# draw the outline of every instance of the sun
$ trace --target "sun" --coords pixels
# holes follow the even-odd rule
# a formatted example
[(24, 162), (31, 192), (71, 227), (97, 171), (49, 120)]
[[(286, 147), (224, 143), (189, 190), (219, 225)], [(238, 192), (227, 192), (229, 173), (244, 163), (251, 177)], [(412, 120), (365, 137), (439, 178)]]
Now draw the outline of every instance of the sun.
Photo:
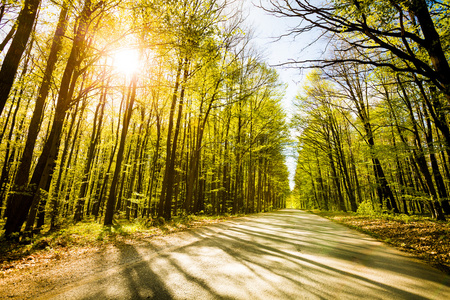
[(114, 54), (113, 59), (113, 64), (117, 71), (127, 76), (127, 77), (132, 75), (138, 71), (139, 67), (139, 54), (137, 50), (135, 49), (121, 49)]

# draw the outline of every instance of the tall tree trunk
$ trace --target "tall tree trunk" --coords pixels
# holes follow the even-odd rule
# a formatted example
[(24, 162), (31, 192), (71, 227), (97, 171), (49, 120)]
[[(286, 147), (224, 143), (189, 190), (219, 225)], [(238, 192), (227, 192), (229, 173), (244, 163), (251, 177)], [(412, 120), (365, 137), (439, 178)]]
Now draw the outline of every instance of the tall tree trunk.
[(342, 193), (340, 179), (337, 173), (337, 172), (334, 160), (333, 154), (330, 147), (327, 153), (331, 170), (331, 176), (335, 187), (335, 191), (337, 194), (337, 200), (339, 208), (339, 210), (346, 212), (347, 211)]
[[(397, 170), (397, 177), (399, 182), (400, 188), (400, 196), (401, 202), (403, 205), (403, 211), (405, 214), (409, 214), (409, 213), (405, 197), (406, 193), (406, 184), (403, 173), (403, 169), (401, 165), (400, 160), (398, 156), (397, 151), (395, 151), (395, 159)], [(397, 148), (395, 138), (393, 131), (392, 132), (392, 140), (394, 148)]]
[[(4, 199), (6, 199), (7, 192), (9, 179), (10, 175), (10, 169), (13, 162), (13, 153), (10, 153), (12, 146), (12, 138), (14, 130), (14, 125), (16, 121), (17, 114), (19, 110), (21, 101), (21, 97), (19, 95), (17, 102), (16, 107), (12, 116), (11, 127), (7, 138), (3, 164), (2, 170), (0, 178), (0, 217), (2, 211)], [(14, 153), (14, 148), (13, 151)]]
[(130, 95), (125, 112), (124, 113), (124, 118), (120, 142), (116, 160), (116, 164), (115, 169), (110, 188), (110, 191), (106, 205), (104, 224), (106, 226), (112, 225), (113, 219), (114, 210), (116, 198), (116, 188), (120, 171), (122, 166), (123, 154), (124, 154), (126, 137), (129, 125), (131, 118), (133, 107), (136, 95), (137, 81), (136, 75), (134, 75), (130, 85)]
[(0, 71), (0, 114), (2, 113), (12, 87), (22, 55), (26, 48), (37, 14), (41, 0), (26, 0), (19, 15), (17, 21), (17, 29), (8, 51), (4, 57)]
[(156, 114), (156, 122), (157, 132), (156, 139), (155, 152), (153, 155), (151, 173), (150, 178), (150, 182), (148, 186), (147, 197), (148, 195), (147, 217), (149, 217), (151, 213), (153, 195), (155, 187), (157, 171), (158, 170), (160, 169), (158, 162), (160, 148), (161, 132), (161, 125), (159, 113), (155, 112)]
[[(81, 108), (79, 112), (79, 102), (77, 102), (71, 114), (71, 119), (70, 123), (68, 127), (67, 133), (60, 160), (58, 175), (56, 182), (54, 186), (52, 195), (48, 197), (51, 199), (52, 211), (51, 213), (53, 221), (56, 222), (57, 221), (59, 202), (59, 198), (63, 189), (61, 188), (63, 179), (63, 177), (66, 177), (70, 163), (71, 157), (74, 150), (75, 145), (85, 109), (87, 104), (84, 98)], [(43, 215), (43, 209), (39, 208), (39, 214), (37, 224), (37, 228), (40, 228), (39, 224), (42, 223), (43, 226), (43, 220), (45, 213)], [(74, 134), (72, 135), (72, 131), (76, 120), (77, 114), (80, 114), (78, 120), (76, 129)], [(46, 201), (42, 200), (39, 206), (45, 207)], [(69, 145), (72, 136), (73, 136), (71, 148)], [(68, 182), (68, 177), (64, 179)], [(67, 159), (68, 154), (69, 158)]]
[[(27, 216), (28, 212), (33, 204), (33, 197), (35, 202), (39, 200), (37, 193), (40, 188), (44, 188), (47, 184), (47, 180), (51, 177), (51, 173), (57, 154), (60, 141), (60, 137), (67, 109), (69, 108), (75, 85), (79, 73), (74, 71), (80, 63), (79, 58), (79, 53), (83, 47), (88, 25), (92, 12), (90, 6), (90, 0), (86, 0), (77, 29), (73, 44), (61, 82), (52, 128), (32, 177), (30, 184), (16, 185), (16, 191), (10, 202), (12, 207), (11, 213), (8, 217), (5, 227), (5, 235), (8, 236), (14, 232), (19, 232), (21, 227)], [(28, 179), (29, 170), (28, 166), (28, 172), (20, 175)], [(27, 190), (27, 188), (31, 189), (31, 193)], [(24, 191), (29, 192), (24, 195)]]
[(350, 135), (348, 129), (347, 130), (348, 135), (347, 137), (347, 141), (349, 152), (349, 161), (353, 179), (355, 183), (356, 189), (356, 194), (358, 197), (359, 203), (362, 203), (364, 200), (362, 193), (360, 184), (360, 180), (356, 169), (356, 165), (354, 155), (352, 149), (352, 145)]
[(229, 140), (228, 142), (231, 115), (231, 111), (228, 115), (228, 118), (226, 122), (226, 125), (224, 141), (224, 147), (222, 161), (223, 164), (222, 169), (222, 183), (220, 196), (221, 198), (221, 213), (224, 214), (226, 213), (228, 208), (227, 205), (229, 192), (230, 188), (229, 171), (229, 163), (230, 165), (229, 156)]
[(438, 199), (438, 195), (435, 188), (432, 177), (429, 170), (427, 161), (426, 161), (419, 132), (417, 126), (417, 124), (411, 103), (408, 94), (407, 94), (402, 82), (400, 81), (399, 77), (397, 77), (399, 85), (403, 95), (403, 100), (407, 107), (411, 121), (413, 126), (412, 130), (415, 138), (416, 143), (417, 151), (413, 151), (415, 154), (416, 160), (420, 170), (425, 178), (428, 189), (430, 193), (432, 205), (431, 209), (435, 216), (439, 220), (445, 220), (445, 217)]
[[(33, 38), (29, 44), (27, 52), (25, 56), (26, 58), (23, 69), (20, 76), (21, 83), (19, 92), (15, 91), (13, 99), (17, 99), (16, 107), (12, 116), (11, 125), (9, 129), (9, 132), (4, 160), (0, 182), (0, 216), (1, 214), (1, 209), (4, 199), (6, 200), (7, 196), (6, 190), (9, 181), (10, 173), (10, 166), (12, 165), (15, 149), (14, 149), (10, 156), (10, 152), (12, 147), (12, 137), (15, 130), (16, 120), (17, 115), (20, 108), (21, 101), (25, 90), (25, 77), (28, 71), (29, 62), (31, 58), (31, 52), (34, 41)], [(8, 115), (7, 121), (4, 125), (4, 133), (8, 124), (9, 118), (11, 115), (11, 111)], [(26, 107), (25, 111), (27, 111), (30, 101), (27, 101)], [(22, 132), (22, 128), (19, 128), (18, 133)], [(21, 123), (23, 126), (23, 119)], [(4, 138), (2, 137), (0, 141)], [(11, 108), (12, 111), (12, 105)]]
[(166, 184), (166, 190), (164, 208), (164, 219), (169, 220), (171, 219), (171, 211), (173, 191), (175, 174), (175, 164), (177, 155), (177, 149), (178, 137), (181, 127), (181, 121), (183, 113), (184, 100), (186, 89), (186, 83), (188, 78), (189, 72), (189, 62), (186, 58), (184, 65), (183, 83), (181, 87), (176, 123), (171, 150), (171, 154), (169, 157), (169, 163), (167, 171)]
[(242, 157), (242, 142), (241, 144), (243, 123), (242, 116), (242, 109), (243, 101), (238, 101), (238, 111), (237, 130), (236, 134), (235, 157), (235, 164), (236, 164), (234, 177), (235, 177), (232, 212), (233, 214), (237, 214), (240, 208), (239, 204), (241, 196), (239, 187), (241, 183), (242, 178), (242, 167), (241, 169), (242, 163), (241, 161)]
[(131, 199), (135, 190), (136, 176), (138, 172), (138, 168), (140, 163), (140, 156), (143, 140), (142, 136), (144, 112), (142, 109), (141, 121), (137, 135), (136, 145), (134, 150), (133, 159), (129, 164), (131, 165), (131, 171), (129, 177), (129, 184), (128, 189), (126, 195), (126, 200), (127, 205), (126, 210), (126, 218), (129, 220), (131, 216), (131, 210), (135, 208), (136, 201), (131, 201)]
[(79, 222), (83, 217), (83, 210), (87, 193), (87, 190), (92, 163), (94, 157), (94, 153), (100, 139), (101, 132), (106, 101), (107, 88), (104, 88), (95, 112), (94, 117), (93, 127), (90, 141), (89, 146), (87, 152), (87, 158), (85, 163), (85, 167), (83, 172), (83, 176), (78, 197), (74, 215), (74, 222)]
[(338, 129), (337, 121), (333, 116), (330, 122), (330, 127), (333, 138), (335, 142), (335, 145), (337, 157), (337, 162), (343, 176), (343, 181), (344, 187), (350, 203), (350, 207), (351, 211), (356, 212), (357, 206), (354, 192), (354, 188), (351, 186), (351, 182), (346, 160), (341, 139), (341, 135)]
[(168, 186), (168, 173), (170, 168), (171, 160), (172, 141), (173, 121), (177, 101), (178, 97), (178, 91), (180, 83), (180, 79), (182, 68), (182, 63), (180, 60), (178, 65), (175, 84), (173, 92), (168, 122), (169, 122), (167, 135), (166, 146), (166, 163), (165, 167), (163, 180), (162, 184), (158, 209), (158, 216), (163, 218), (167, 190)]
[[(324, 179), (322, 175), (322, 169), (320, 166), (318, 152), (316, 149), (315, 154), (315, 161), (317, 169), (317, 173), (318, 173), (316, 177), (311, 180), (315, 180), (313, 181), (314, 188), (318, 187), (316, 188), (318, 189), (314, 191), (316, 196), (317, 202), (320, 208), (328, 211), (329, 209), (329, 198), (326, 194), (326, 191), (324, 183)], [(338, 199), (338, 204), (340, 210), (341, 208), (341, 203)], [(315, 182), (317, 182), (317, 184), (314, 183)], [(344, 209), (345, 211), (345, 206)]]
[[(143, 199), (144, 201), (141, 205), (134, 205), (135, 210), (134, 213), (134, 218), (138, 218), (138, 209), (142, 207), (141, 213), (142, 219), (146, 214), (146, 207), (144, 189), (145, 167), (144, 163), (145, 161), (146, 151), (150, 138), (150, 125), (151, 117), (149, 117), (146, 126), (145, 130), (145, 134), (143, 138), (138, 160), (139, 165), (138, 168), (138, 174), (136, 190), (137, 196), (136, 196), (140, 204)], [(142, 115), (142, 120), (144, 120), (145, 115)], [(145, 113), (144, 108), (141, 113), (143, 114)]]
[(441, 203), (443, 211), (447, 214), (450, 214), (450, 207), (448, 199), (448, 193), (442, 176), (440, 171), (438, 162), (435, 153), (434, 142), (431, 123), (430, 119), (425, 108), (423, 108), (423, 112), (425, 113), (425, 117), (427, 125), (427, 131), (425, 134), (426, 139), (429, 150), (429, 154), (433, 176), (436, 184), (438, 195), (442, 202)]

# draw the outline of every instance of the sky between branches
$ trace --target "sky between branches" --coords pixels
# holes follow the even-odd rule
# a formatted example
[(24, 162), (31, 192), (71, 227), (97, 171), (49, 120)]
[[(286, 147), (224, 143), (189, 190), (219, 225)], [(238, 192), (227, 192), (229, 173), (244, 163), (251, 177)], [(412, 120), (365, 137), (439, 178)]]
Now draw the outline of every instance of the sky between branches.
[[(285, 63), (294, 59), (317, 59), (324, 55), (325, 48), (325, 44), (319, 41), (310, 45), (317, 37), (321, 33), (313, 31), (298, 37), (287, 36), (280, 39), (280, 37), (288, 32), (290, 28), (294, 27), (300, 19), (286, 18), (281, 18), (270, 14), (258, 6), (262, 5), (268, 7), (267, 1), (261, 0), (245, 0), (243, 7), (244, 14), (246, 17), (245, 22), (255, 30), (255, 35), (254, 44), (263, 54), (267, 63), (273, 66)], [(293, 104), (296, 96), (299, 92), (304, 83), (303, 83), (308, 70), (301, 70), (298, 68), (280, 66), (276, 68), (280, 76), (280, 80), (287, 85), (286, 92), (282, 102), (283, 107), (290, 118), (295, 109)], [(289, 170), (290, 188), (293, 190), (296, 161), (296, 149), (290, 146), (285, 153), (287, 157), (286, 162)], [(291, 136), (295, 136), (295, 132), (291, 132)]]

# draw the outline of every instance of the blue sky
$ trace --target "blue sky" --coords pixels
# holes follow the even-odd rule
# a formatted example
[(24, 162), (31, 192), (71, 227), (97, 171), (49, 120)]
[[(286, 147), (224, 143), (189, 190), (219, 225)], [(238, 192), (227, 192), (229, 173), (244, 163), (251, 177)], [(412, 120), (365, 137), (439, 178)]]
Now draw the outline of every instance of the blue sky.
[[(245, 21), (254, 28), (256, 37), (254, 40), (256, 47), (263, 51), (266, 60), (270, 65), (274, 65), (286, 62), (293, 59), (310, 59), (319, 58), (322, 54), (324, 46), (320, 42), (304, 49), (319, 33), (317, 32), (312, 32), (307, 35), (303, 35), (294, 39), (293, 37), (286, 37), (280, 40), (276, 38), (289, 31), (289, 29), (297, 25), (298, 19), (290, 18), (278, 18), (253, 5), (252, 3), (259, 4), (259, 0), (245, 0), (244, 7), (244, 14), (249, 14)], [(284, 108), (290, 118), (290, 113), (294, 111), (293, 102), (296, 96), (300, 90), (308, 70), (302, 70), (294, 68), (276, 67), (280, 76), (280, 80), (288, 85), (285, 96), (282, 102)], [(295, 172), (295, 149), (291, 148), (286, 150), (287, 159), (286, 163), (290, 173), (290, 182), (291, 190), (293, 187), (293, 179)]]

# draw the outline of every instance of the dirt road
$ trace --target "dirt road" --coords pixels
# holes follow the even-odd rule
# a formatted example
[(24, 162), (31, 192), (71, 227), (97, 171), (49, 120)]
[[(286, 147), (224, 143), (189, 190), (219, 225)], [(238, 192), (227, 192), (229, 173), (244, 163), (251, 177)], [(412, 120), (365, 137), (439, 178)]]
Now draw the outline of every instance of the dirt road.
[(296, 210), (283, 210), (276, 212), (256, 215), (184, 232), (156, 239), (152, 243), (127, 247), (109, 257), (104, 254), (89, 263), (79, 266), (72, 277), (72, 282), (54, 283), (49, 291), (40, 295), (40, 299), (450, 299), (450, 277), (409, 256), (367, 236), (317, 216)]

